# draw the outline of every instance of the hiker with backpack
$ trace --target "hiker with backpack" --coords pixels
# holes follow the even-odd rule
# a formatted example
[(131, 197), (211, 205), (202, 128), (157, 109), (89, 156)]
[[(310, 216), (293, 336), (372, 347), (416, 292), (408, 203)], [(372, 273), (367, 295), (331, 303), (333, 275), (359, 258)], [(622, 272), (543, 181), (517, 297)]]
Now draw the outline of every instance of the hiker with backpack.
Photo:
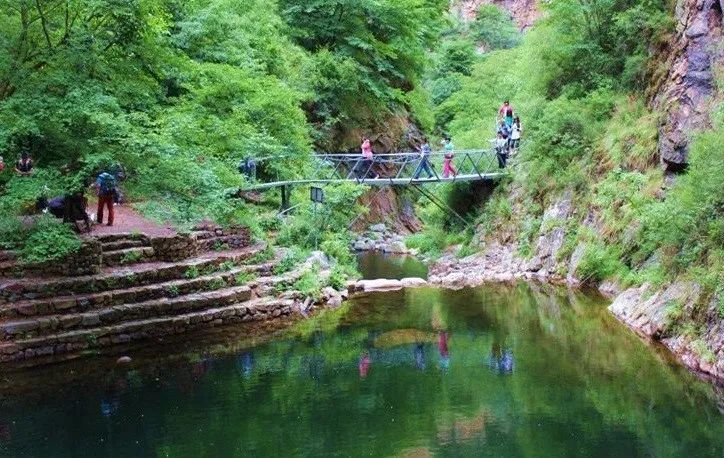
[(108, 211), (108, 226), (112, 226), (114, 221), (114, 200), (117, 194), (116, 179), (112, 174), (103, 171), (97, 178), (94, 186), (96, 189), (98, 197), (98, 204), (97, 221), (99, 224), (103, 224), (104, 207), (107, 207)]
[(508, 139), (504, 138), (503, 134), (501, 132), (497, 132), (497, 137), (495, 141), (495, 147), (496, 155), (498, 160), (499, 168), (505, 168), (507, 163), (508, 153)]
[(242, 159), (238, 167), (238, 171), (243, 175), (249, 180), (254, 181), (256, 178), (256, 173), (257, 165), (255, 160), (251, 157), (247, 157)]

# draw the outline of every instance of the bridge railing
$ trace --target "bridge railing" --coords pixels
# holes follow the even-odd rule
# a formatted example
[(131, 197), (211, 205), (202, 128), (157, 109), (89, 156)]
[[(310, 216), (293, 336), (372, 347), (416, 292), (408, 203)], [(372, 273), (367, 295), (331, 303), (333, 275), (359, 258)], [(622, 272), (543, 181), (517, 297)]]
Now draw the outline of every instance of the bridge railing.
[[(371, 161), (366, 159), (360, 154), (317, 153), (313, 157), (312, 169), (304, 176), (296, 179), (265, 182), (250, 181), (244, 190), (262, 189), (296, 184), (353, 181), (362, 184), (380, 186), (388, 184), (400, 185), (437, 182), (464, 181), (472, 181), (498, 178), (501, 174), (494, 148), (471, 150), (454, 150), (451, 162), (458, 174), (443, 177), (443, 164), (448, 153), (444, 151), (431, 152), (426, 156), (433, 176), (429, 177), (421, 167), (423, 157), (420, 152), (409, 152), (374, 154)], [(258, 159), (257, 163), (276, 161), (285, 161), (283, 157), (270, 157)]]
[[(411, 181), (428, 179), (421, 167), (423, 156), (418, 152), (405, 152), (401, 153), (393, 153), (375, 154), (370, 162), (359, 154), (315, 154), (315, 179), (332, 180), (336, 179), (351, 180), (362, 182), (372, 179), (387, 179), (400, 180), (407, 179)], [(459, 150), (454, 152), (451, 161), (459, 176), (478, 175), (481, 179), (487, 174), (499, 172), (498, 165), (494, 150)], [(436, 180), (441, 180), (443, 173), (443, 165), (447, 152), (440, 151), (428, 154), (427, 159)]]

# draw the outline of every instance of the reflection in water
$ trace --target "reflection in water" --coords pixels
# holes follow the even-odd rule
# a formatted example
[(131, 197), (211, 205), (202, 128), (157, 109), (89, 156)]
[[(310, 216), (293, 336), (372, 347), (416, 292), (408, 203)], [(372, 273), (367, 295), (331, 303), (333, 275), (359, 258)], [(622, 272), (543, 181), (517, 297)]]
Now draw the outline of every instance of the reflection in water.
[(426, 366), (424, 350), (424, 343), (416, 343), (414, 349), (414, 359), (417, 369), (421, 370), (425, 370)]
[(508, 348), (501, 351), (501, 348), (499, 344), (494, 343), (491, 348), (491, 351), (488, 360), (488, 367), (494, 372), (503, 375), (513, 373), (515, 364), (512, 349)]
[(428, 275), (428, 268), (424, 263), (412, 256), (385, 253), (377, 251), (369, 251), (358, 254), (358, 269), (364, 279), (376, 279), (381, 278), (396, 279), (400, 279), (408, 277), (417, 277), (426, 279)]
[(367, 351), (363, 351), (359, 361), (358, 367), (359, 373), (360, 378), (366, 378), (368, 374), (369, 368), (371, 363), (369, 354)]
[(444, 370), (449, 369), (450, 361), (448, 345), (448, 340), (449, 336), (447, 332), (441, 330), (438, 334), (438, 348), (440, 356), (440, 368)]
[(243, 378), (248, 378), (252, 375), (254, 367), (254, 357), (252, 351), (246, 351), (239, 356), (237, 360), (237, 366), (239, 371)]
[[(441, 456), (697, 456), (724, 456), (724, 420), (712, 399), (712, 389), (679, 367), (666, 364), (650, 348), (608, 316), (601, 303), (584, 297), (547, 295), (527, 288), (489, 288), (455, 291), (419, 289), (359, 297), (333, 317), (340, 328), (324, 329), (322, 321), (306, 322), (293, 334), (250, 349), (245, 341), (239, 354), (180, 361), (153, 360), (145, 364), (134, 356), (136, 372), (83, 378), (48, 389), (28, 372), (26, 380), (16, 377), (15, 383), (32, 387), (27, 394), (0, 397), (0, 456), (330, 456), (396, 456), (419, 453)], [(429, 358), (438, 359), (440, 370), (425, 371)], [(326, 331), (308, 333), (314, 322)], [(58, 377), (69, 372), (66, 366), (58, 366)]]

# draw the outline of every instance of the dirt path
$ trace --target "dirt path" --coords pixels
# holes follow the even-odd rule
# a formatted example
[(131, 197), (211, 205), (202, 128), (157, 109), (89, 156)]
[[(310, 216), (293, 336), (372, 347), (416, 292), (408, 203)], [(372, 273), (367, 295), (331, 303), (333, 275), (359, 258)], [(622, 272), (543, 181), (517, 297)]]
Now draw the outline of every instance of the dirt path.
[[(125, 205), (115, 205), (114, 210), (115, 214), (113, 226), (100, 225), (96, 224), (92, 227), (90, 235), (101, 235), (139, 232), (151, 237), (158, 236), (171, 236), (177, 233), (170, 225), (162, 225), (141, 215), (127, 204)], [(89, 199), (88, 208), (88, 212), (95, 216), (97, 209), (97, 201)], [(107, 214), (104, 214), (104, 224), (107, 220)]]

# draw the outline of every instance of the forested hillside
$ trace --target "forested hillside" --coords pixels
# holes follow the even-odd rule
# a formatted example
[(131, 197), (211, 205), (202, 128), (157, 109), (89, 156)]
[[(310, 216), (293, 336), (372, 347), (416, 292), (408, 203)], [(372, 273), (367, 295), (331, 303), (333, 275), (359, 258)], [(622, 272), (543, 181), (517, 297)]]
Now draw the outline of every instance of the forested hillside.
[[(413, 106), (424, 103), (417, 88), (426, 64), (426, 50), (435, 46), (447, 2), (440, 0), (408, 0), (391, 2), (334, 0), (279, 1), (199, 1), (151, 0), (45, 1), (13, 0), (0, 3), (0, 149), (8, 165), (0, 178), (0, 207), (4, 216), (32, 213), (36, 198), (81, 189), (102, 169), (119, 162), (128, 170), (124, 191), (137, 208), (157, 219), (185, 225), (208, 218), (221, 222), (247, 223), (257, 228), (259, 208), (226, 198), (243, 183), (236, 166), (244, 157), (276, 157), (260, 165), (259, 178), (294, 178), (303, 173), (313, 150), (356, 147), (360, 139), (345, 140), (348, 134), (384, 130), (388, 118), (399, 125), (411, 125)], [(36, 172), (32, 178), (13, 178), (12, 164), (25, 151), (35, 160)], [(15, 245), (22, 236), (16, 219), (2, 218), (5, 245)], [(348, 208), (358, 193), (340, 191)]]

